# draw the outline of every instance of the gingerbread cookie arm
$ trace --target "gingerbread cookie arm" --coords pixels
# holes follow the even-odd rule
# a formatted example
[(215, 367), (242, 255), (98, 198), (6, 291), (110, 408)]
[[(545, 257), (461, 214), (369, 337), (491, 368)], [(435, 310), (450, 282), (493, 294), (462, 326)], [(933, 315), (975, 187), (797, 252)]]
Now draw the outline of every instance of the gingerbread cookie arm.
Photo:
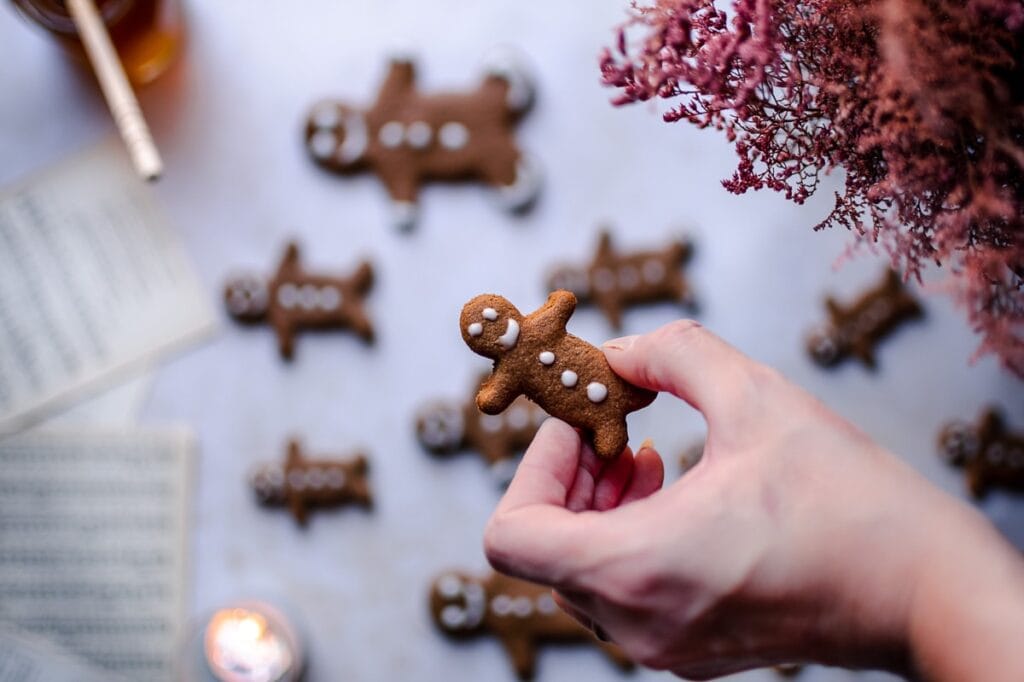
[(486, 414), (494, 415), (503, 412), (521, 393), (519, 382), (510, 372), (502, 371), (500, 366), (496, 364), (495, 371), (482, 385), (476, 396), (477, 407)]
[(598, 244), (595, 256), (595, 262), (607, 262), (614, 257), (614, 249), (612, 243), (612, 238), (610, 232), (607, 228), (603, 228), (599, 234)]
[[(301, 495), (289, 487), (287, 495), (287, 503), (289, 510), (299, 525), (303, 527), (307, 525), (308, 517), (308, 511)], [(287, 480), (289, 473), (294, 469), (301, 467), (302, 463), (302, 459), (301, 450), (298, 441), (291, 439), (288, 443), (288, 448), (284, 468), (286, 480), (285, 486), (288, 486)]]
[(851, 349), (852, 354), (856, 357), (869, 369), (874, 370), (877, 366), (872, 343), (868, 340), (864, 339), (854, 343)]
[(980, 421), (979, 434), (979, 438), (981, 442), (986, 444), (1000, 437), (1005, 432), (1005, 425), (1001, 413), (994, 409), (990, 408), (985, 410)]
[(531, 679), (534, 675), (536, 651), (533, 641), (527, 635), (507, 633), (501, 637), (501, 642), (510, 658), (519, 678), (524, 680)]
[(295, 241), (287, 243), (285, 253), (278, 267), (275, 277), (277, 281), (292, 279), (301, 272), (300, 261), (300, 250), (298, 245)]
[(575, 309), (577, 302), (575, 295), (568, 291), (560, 290), (551, 293), (543, 306), (529, 316), (531, 324), (544, 325), (557, 325), (557, 328), (564, 330), (567, 323)]
[(270, 323), (275, 333), (278, 344), (279, 353), (284, 360), (292, 360), (294, 353), (294, 340), (295, 330), (291, 320), (288, 316), (277, 310), (272, 308), (270, 315)]
[(414, 63), (407, 59), (395, 59), (390, 62), (388, 72), (380, 88), (377, 100), (377, 106), (388, 105), (398, 102), (407, 97), (415, 89), (416, 76)]

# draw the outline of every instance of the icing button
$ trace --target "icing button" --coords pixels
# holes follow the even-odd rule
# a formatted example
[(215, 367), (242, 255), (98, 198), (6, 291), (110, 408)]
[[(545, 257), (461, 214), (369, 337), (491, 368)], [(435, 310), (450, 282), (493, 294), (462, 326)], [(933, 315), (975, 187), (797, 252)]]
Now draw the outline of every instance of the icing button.
[(549, 351), (544, 351), (539, 354), (538, 358), (540, 363), (544, 365), (549, 366), (553, 364), (555, 360), (555, 356), (553, 352)]
[(608, 396), (608, 390), (606, 386), (599, 382), (593, 382), (587, 385), (587, 396), (590, 401), (596, 403), (602, 402)]
[(570, 388), (574, 387), (578, 381), (578, 375), (574, 372), (570, 370), (564, 370), (561, 375), (561, 382), (565, 387)]

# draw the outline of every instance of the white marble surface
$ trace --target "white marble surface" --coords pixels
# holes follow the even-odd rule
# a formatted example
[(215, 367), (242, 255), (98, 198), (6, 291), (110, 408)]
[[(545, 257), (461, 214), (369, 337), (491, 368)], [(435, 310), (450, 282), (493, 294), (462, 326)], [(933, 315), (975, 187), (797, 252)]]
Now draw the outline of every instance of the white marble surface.
[[(168, 168), (157, 189), (214, 298), (227, 274), (240, 267), (271, 269), (287, 236), (302, 239), (310, 265), (346, 269), (364, 254), (373, 259), (380, 275), (368, 303), (381, 340), (372, 349), (345, 335), (302, 336), (293, 364), (279, 362), (270, 332), (225, 325), (218, 339), (160, 369), (141, 419), (147, 423), (183, 422), (196, 428), (201, 448), (195, 503), (193, 615), (236, 597), (269, 596), (287, 601), (304, 621), (311, 657), (309, 680), (509, 680), (513, 677), (496, 642), (456, 645), (438, 636), (428, 618), (424, 592), (432, 575), (447, 567), (484, 568), (480, 534), (498, 493), (480, 462), (468, 456), (438, 463), (421, 453), (410, 423), (417, 404), (436, 396), (463, 397), (482, 363), (460, 342), (455, 323), (461, 303), (479, 291), (500, 291), (527, 310), (543, 301), (543, 273), (554, 261), (588, 258), (601, 220), (617, 226), (622, 246), (655, 247), (680, 228), (695, 234), (699, 250), (690, 272), (703, 309), (699, 319), (740, 348), (782, 370), (901, 455), (940, 486), (962, 496), (962, 480), (935, 457), (934, 436), (941, 422), (998, 401), (1017, 425), (1024, 424), (1024, 384), (998, 368), (991, 358), (967, 365), (976, 340), (944, 298), (927, 298), (927, 321), (907, 328), (882, 349), (877, 375), (852, 365), (832, 374), (816, 370), (803, 355), (802, 334), (823, 316), (820, 300), (825, 290), (847, 295), (874, 279), (882, 264), (868, 256), (837, 272), (831, 268), (847, 237), (810, 231), (832, 202), (826, 190), (800, 209), (768, 193), (733, 198), (718, 183), (731, 172), (734, 154), (719, 135), (661, 123), (653, 107), (613, 108), (599, 83), (595, 57), (622, 16), (623, 0), (596, 3), (432, 0), (278, 3), (190, 2), (187, 58), (141, 96)], [(306, 159), (300, 136), (305, 109), (322, 95), (368, 100), (391, 53), (417, 54), (424, 87), (457, 87), (476, 82), (480, 55), (500, 42), (517, 45), (531, 58), (539, 83), (539, 104), (521, 126), (521, 143), (541, 160), (548, 176), (541, 204), (524, 219), (508, 217), (477, 188), (429, 188), (422, 196), (422, 221), (411, 235), (389, 228), (384, 191), (371, 176), (347, 181), (323, 174)], [(99, 140), (113, 129), (96, 90), (43, 37), (23, 26), (7, 5), (0, 8), (0, 184)], [(300, 433), (312, 453), (341, 453), (361, 445), (371, 452), (378, 506), (370, 515), (354, 510), (316, 517), (302, 532), (283, 514), (255, 507), (244, 480), (254, 462), (281, 457), (284, 438)], [(701, 435), (702, 422), (696, 413), (664, 397), (629, 422), (635, 441), (650, 435), (665, 453), (677, 452)], [(539, 680), (620, 678), (597, 653), (583, 649), (542, 653)], [(1024, 499), (993, 493), (983, 508), (1018, 546), (1024, 547)], [(572, 321), (573, 332), (597, 342), (612, 334), (597, 312), (581, 310)], [(652, 329), (677, 314), (671, 307), (658, 307), (626, 315), (628, 332)], [(812, 668), (801, 681), (886, 680), (885, 676)], [(736, 678), (769, 681), (774, 675), (760, 670)], [(646, 671), (631, 679), (663, 679)]]

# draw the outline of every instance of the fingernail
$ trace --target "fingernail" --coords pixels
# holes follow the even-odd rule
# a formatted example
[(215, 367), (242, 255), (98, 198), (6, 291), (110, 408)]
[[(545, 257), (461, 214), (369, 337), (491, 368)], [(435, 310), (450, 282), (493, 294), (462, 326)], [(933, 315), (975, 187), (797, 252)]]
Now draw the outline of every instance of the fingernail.
[(641, 451), (645, 449), (649, 449), (654, 450), (654, 443), (652, 438), (646, 438), (641, 444), (637, 452)]
[(637, 337), (634, 335), (616, 338), (605, 342), (602, 346), (602, 348), (619, 351), (624, 351), (629, 349), (635, 341)]

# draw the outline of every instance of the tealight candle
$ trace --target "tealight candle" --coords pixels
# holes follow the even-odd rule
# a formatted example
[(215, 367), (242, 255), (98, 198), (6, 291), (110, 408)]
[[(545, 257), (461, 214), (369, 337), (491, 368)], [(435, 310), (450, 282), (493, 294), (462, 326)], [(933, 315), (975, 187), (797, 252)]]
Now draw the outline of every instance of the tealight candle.
[(283, 614), (263, 602), (248, 602), (220, 609), (213, 613), (205, 627), (202, 650), (209, 671), (219, 682), (293, 682), (298, 680), (303, 665), (301, 649), (294, 629)]

